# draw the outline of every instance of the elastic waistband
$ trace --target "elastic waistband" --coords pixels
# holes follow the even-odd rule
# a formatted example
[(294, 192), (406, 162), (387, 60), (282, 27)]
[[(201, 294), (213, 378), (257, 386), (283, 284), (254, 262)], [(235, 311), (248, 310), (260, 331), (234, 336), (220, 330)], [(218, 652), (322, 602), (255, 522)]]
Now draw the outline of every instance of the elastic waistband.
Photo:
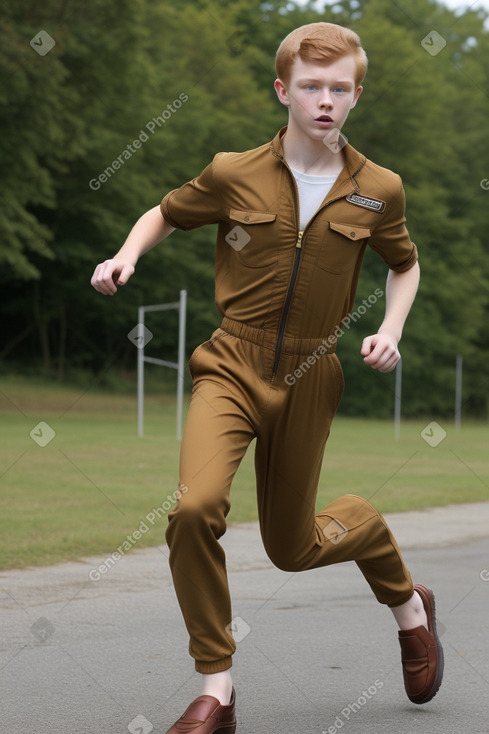
[[(239, 321), (224, 317), (220, 328), (232, 335), (251, 342), (266, 348), (275, 349), (277, 344), (278, 336), (277, 332), (250, 326)], [(282, 343), (282, 352), (285, 353), (302, 355), (306, 354), (310, 354), (316, 349), (322, 346), (326, 351), (322, 353), (333, 354), (336, 350), (336, 345), (337, 341), (336, 337), (332, 336), (320, 338), (300, 338), (284, 336)]]

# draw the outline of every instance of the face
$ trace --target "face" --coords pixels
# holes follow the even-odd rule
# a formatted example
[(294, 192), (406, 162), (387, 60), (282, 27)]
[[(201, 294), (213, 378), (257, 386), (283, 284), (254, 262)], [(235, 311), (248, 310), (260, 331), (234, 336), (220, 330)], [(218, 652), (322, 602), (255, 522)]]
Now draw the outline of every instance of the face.
[(363, 87), (356, 87), (355, 82), (356, 63), (352, 54), (339, 59), (328, 65), (305, 62), (298, 56), (291, 69), (290, 81), (286, 87), (278, 78), (275, 83), (275, 88), (280, 101), (289, 108), (289, 126), (293, 126), (313, 140), (322, 141), (329, 130), (342, 128), (350, 111), (355, 106)]

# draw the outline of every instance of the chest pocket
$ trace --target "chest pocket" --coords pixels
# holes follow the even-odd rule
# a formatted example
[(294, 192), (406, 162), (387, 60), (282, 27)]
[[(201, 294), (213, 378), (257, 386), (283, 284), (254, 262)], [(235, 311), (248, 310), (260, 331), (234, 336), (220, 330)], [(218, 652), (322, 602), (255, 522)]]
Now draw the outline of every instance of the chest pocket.
[(227, 244), (235, 251), (232, 255), (244, 266), (252, 268), (270, 267), (276, 263), (278, 255), (278, 239), (274, 223), (277, 217), (277, 213), (230, 209), (230, 216), (229, 228), (224, 238)]
[(324, 238), (321, 244), (317, 264), (321, 268), (331, 273), (339, 274), (353, 269), (363, 246), (371, 234), (371, 230), (367, 227), (342, 223), (329, 222), (329, 228), (325, 233)]

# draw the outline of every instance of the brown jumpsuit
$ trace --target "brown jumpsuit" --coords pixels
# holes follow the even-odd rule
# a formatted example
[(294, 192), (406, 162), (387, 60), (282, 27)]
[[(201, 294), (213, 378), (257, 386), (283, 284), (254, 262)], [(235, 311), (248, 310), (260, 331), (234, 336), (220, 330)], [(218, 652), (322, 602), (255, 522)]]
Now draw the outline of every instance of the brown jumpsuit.
[(235, 645), (229, 626), (232, 618), (224, 552), (218, 540), (225, 533), (231, 482), (251, 440), (256, 437), (255, 462), (259, 519), (264, 546), (272, 562), (282, 570), (299, 571), (354, 559), (380, 602), (394, 607), (407, 601), (413, 594), (412, 581), (393, 536), (379, 513), (365, 500), (352, 494), (340, 497), (315, 514), (315, 501), (326, 440), (343, 390), (343, 374), (334, 349), (341, 322), (352, 309), (361, 264), (367, 243), (397, 272), (407, 271), (417, 260), (417, 251), (405, 227), (403, 187), (399, 176), (370, 162), (348, 144), (344, 149), (346, 165), (325, 200), (302, 234), (299, 230), (298, 193), (294, 178), (284, 159), (281, 139), (286, 127), (268, 144), (244, 153), (219, 153), (199, 177), (166, 194), (160, 206), (164, 217), (172, 226), (185, 230), (218, 222), (215, 294), (223, 324), (191, 354), (189, 366), (193, 379), (193, 390), (182, 441), (180, 459), (180, 483), (188, 487), (169, 516), (167, 534), (174, 585), (190, 637), (190, 652), (200, 673), (214, 673), (230, 668)]

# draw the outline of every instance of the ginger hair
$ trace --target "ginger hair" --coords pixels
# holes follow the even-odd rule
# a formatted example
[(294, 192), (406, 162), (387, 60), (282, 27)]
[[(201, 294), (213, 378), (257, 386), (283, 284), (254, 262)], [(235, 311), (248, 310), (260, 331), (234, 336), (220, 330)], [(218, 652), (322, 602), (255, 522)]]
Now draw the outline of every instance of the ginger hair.
[(354, 31), (339, 25), (325, 22), (317, 22), (304, 25), (294, 30), (286, 36), (279, 46), (276, 55), (276, 70), (277, 76), (285, 85), (289, 83), (293, 64), (298, 56), (305, 62), (329, 64), (347, 55), (351, 54), (355, 57), (356, 67), (355, 83), (357, 87), (362, 83), (366, 73), (368, 61), (359, 37)]

